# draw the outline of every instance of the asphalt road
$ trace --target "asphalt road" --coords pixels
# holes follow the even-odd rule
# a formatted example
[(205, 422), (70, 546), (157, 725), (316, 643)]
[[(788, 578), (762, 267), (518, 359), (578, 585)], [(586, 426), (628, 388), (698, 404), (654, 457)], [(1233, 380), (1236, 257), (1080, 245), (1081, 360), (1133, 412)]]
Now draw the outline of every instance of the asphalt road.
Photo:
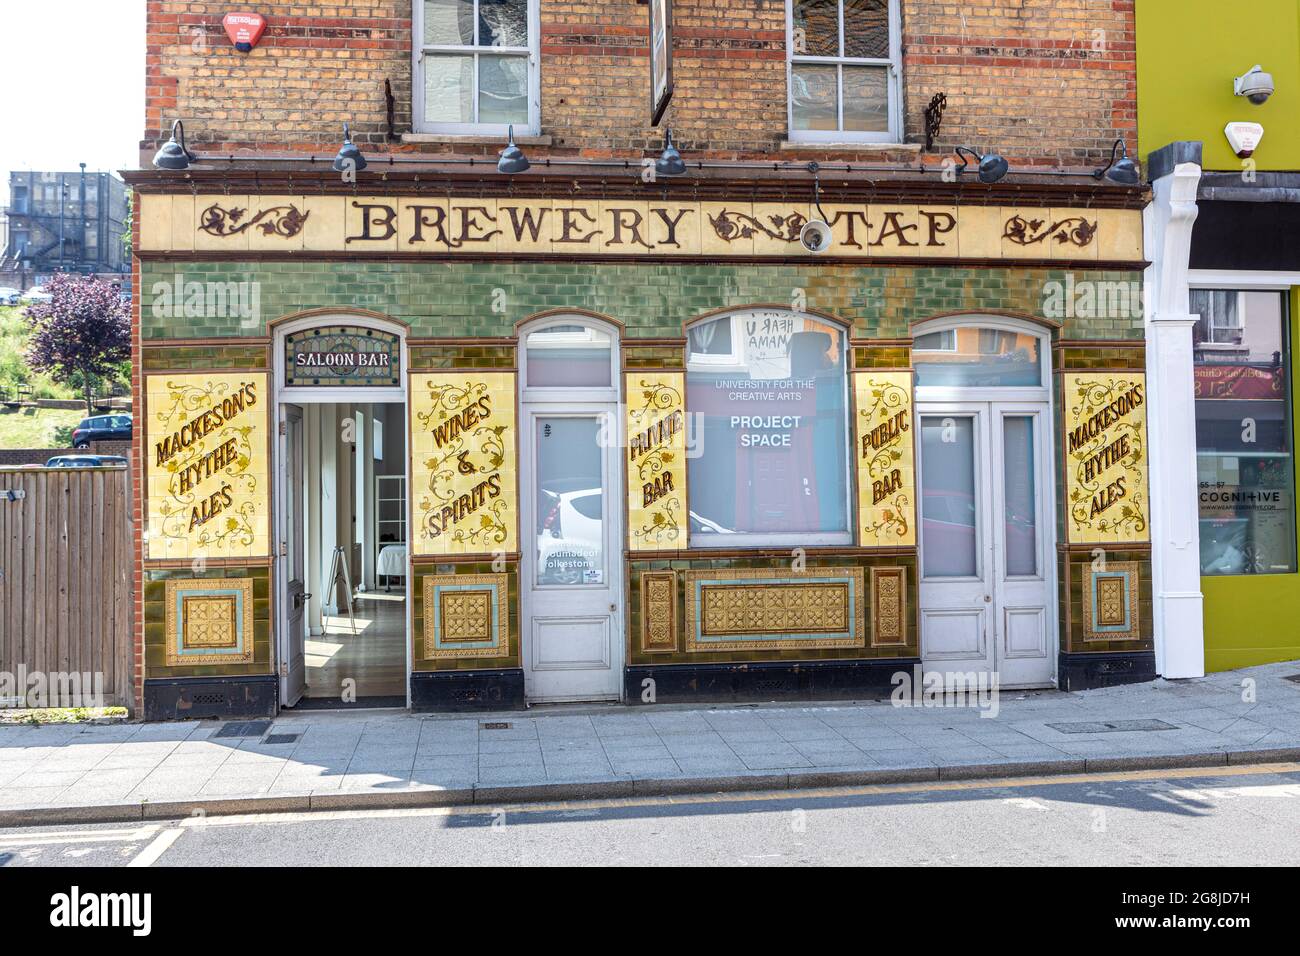
[(482, 865), (724, 865), (757, 866), (813, 864), (918, 865), (1292, 865), (1300, 856), (1300, 763), (1277, 766), (1091, 775), (1020, 781), (923, 784), (755, 794), (729, 794), (488, 808), (336, 812), (200, 818), (135, 825), (110, 824), (0, 830), (0, 866), (199, 866), (236, 863), (279, 866)]

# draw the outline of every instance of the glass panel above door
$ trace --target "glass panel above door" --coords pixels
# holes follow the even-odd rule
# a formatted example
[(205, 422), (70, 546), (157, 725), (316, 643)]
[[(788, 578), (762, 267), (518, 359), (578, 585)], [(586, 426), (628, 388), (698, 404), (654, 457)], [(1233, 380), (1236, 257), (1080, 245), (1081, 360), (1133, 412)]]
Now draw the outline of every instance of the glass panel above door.
[(966, 387), (1044, 387), (1039, 337), (1026, 333), (970, 326), (930, 333), (916, 337), (913, 348), (913, 357), (917, 386)]
[(599, 417), (546, 417), (535, 418), (536, 523), (537, 585), (603, 585), (605, 581), (605, 523), (602, 454)]
[(974, 417), (938, 416), (923, 416), (921, 420), (922, 442), (922, 539), (923, 575), (927, 578), (956, 577), (977, 577), (979, 573), (977, 550), (977, 503), (974, 471), (975, 451)]
[(609, 334), (597, 328), (575, 324), (551, 326), (528, 334), (526, 342), (526, 387), (612, 387), (612, 340)]

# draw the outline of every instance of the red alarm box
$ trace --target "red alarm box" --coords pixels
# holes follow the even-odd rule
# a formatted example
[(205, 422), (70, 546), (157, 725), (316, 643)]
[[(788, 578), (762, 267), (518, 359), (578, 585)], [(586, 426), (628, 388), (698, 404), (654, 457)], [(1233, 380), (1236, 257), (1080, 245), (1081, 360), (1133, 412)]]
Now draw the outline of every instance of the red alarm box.
[(222, 20), (223, 26), (229, 38), (238, 50), (242, 52), (249, 52), (254, 48), (264, 33), (267, 25), (266, 19), (261, 15), (253, 13), (227, 13)]

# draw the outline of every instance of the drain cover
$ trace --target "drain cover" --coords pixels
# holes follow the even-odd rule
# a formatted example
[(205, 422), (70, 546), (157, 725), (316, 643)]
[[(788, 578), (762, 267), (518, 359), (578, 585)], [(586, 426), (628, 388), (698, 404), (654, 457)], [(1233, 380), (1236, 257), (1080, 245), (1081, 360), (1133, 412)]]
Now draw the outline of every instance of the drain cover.
[(260, 737), (268, 731), (271, 725), (271, 720), (261, 720), (259, 721), (233, 721), (225, 723), (212, 737), (220, 738)]
[(1285, 680), (1299, 684), (1300, 684), (1300, 674), (1296, 674), (1294, 675), (1289, 675), (1284, 678)]
[(1140, 719), (1138, 720), (1126, 720), (1086, 722), (1088, 721), (1046, 724), (1052, 729), (1065, 734), (1090, 734), (1114, 732), (1131, 732), (1175, 730), (1179, 727), (1157, 719)]
[(278, 745), (291, 744), (298, 741), (300, 734), (269, 734), (263, 742), (269, 745)]
[(482, 729), (489, 730), (507, 730), (511, 728), (511, 724), (508, 722), (483, 722), (481, 725)]

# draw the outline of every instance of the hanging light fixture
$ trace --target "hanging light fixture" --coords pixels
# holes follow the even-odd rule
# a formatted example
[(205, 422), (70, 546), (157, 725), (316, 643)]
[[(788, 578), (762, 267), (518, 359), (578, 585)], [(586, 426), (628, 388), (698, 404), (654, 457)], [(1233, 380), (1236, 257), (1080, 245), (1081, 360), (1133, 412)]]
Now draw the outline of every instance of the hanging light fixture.
[(186, 148), (184, 136), (183, 123), (178, 119), (173, 124), (171, 138), (158, 151), (155, 155), (152, 162), (156, 168), (174, 170), (186, 170), (192, 162), (197, 161), (197, 156)]
[(1009, 165), (1006, 159), (999, 155), (992, 153), (981, 155), (970, 147), (958, 146), (955, 151), (961, 162), (959, 173), (968, 167), (964, 154), (968, 154), (975, 159), (978, 167), (978, 176), (980, 181), (987, 184), (995, 183), (1002, 179), (1009, 170)]
[(499, 158), (497, 166), (498, 172), (505, 174), (513, 174), (523, 172), (529, 168), (530, 164), (523, 152), (515, 143), (513, 137), (513, 125), (509, 125), (508, 130), (508, 144), (499, 154)]
[(686, 170), (686, 166), (678, 150), (673, 143), (671, 135), (671, 128), (666, 130), (664, 150), (655, 163), (656, 174), (666, 176), (676, 176), (684, 174)]
[[(1109, 163), (1105, 168), (1094, 171), (1093, 175), (1098, 179), (1104, 178), (1118, 184), (1129, 185), (1137, 185), (1140, 181), (1140, 173), (1135, 162), (1127, 156), (1127, 148), (1122, 138), (1116, 140), (1113, 145)], [(1122, 150), (1122, 158), (1116, 161), (1116, 153)]]
[(338, 172), (352, 171), (357, 172), (365, 169), (368, 164), (358, 147), (351, 141), (349, 124), (344, 123), (344, 138), (343, 143), (332, 165), (333, 169)]

